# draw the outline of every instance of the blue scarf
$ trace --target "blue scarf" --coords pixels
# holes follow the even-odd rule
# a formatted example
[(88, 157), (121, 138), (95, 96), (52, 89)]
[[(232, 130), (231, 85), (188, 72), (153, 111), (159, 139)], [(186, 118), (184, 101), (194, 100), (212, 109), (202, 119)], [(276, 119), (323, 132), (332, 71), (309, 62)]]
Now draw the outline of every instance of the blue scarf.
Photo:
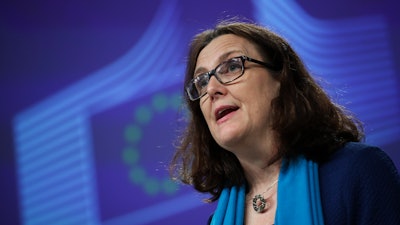
[[(293, 160), (283, 160), (278, 182), (277, 205), (275, 220), (275, 225), (324, 225), (320, 197), (318, 171), (318, 164), (303, 157), (299, 157)], [(225, 188), (221, 193), (216, 210), (211, 221), (211, 225), (244, 225), (244, 214), (246, 194), (244, 185), (239, 187), (235, 186), (230, 188)]]

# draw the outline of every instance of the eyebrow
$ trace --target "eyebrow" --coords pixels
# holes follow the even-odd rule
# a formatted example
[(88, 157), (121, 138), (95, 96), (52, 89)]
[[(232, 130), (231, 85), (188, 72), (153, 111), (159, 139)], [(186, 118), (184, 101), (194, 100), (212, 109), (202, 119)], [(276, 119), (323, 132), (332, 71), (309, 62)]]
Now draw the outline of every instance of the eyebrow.
[[(230, 51), (223, 54), (218, 58), (218, 62), (221, 62), (218, 65), (224, 61), (227, 60), (227, 59), (231, 54), (236, 53), (242, 53), (243, 55), (243, 51), (239, 50), (232, 50), (234, 51)], [(209, 72), (208, 71), (207, 69), (203, 67), (200, 67), (195, 70), (194, 74), (196, 77), (196, 74), (199, 75), (203, 73)]]

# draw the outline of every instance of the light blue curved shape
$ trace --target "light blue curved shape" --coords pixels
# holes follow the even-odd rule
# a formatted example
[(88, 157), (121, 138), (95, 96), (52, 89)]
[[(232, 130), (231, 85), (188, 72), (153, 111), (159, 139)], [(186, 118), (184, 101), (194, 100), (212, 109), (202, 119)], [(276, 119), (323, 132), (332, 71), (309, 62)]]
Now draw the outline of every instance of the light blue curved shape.
[[(162, 88), (166, 88), (181, 81), (183, 68), (179, 61), (183, 55), (181, 46), (183, 31), (178, 22), (180, 10), (175, 1), (163, 1), (152, 22), (144, 34), (128, 53), (110, 65), (96, 72), (17, 115), (13, 120), (20, 194), (21, 220), (24, 224), (101, 224), (98, 208), (94, 170), (93, 153), (89, 120), (92, 115), (101, 111), (133, 99), (142, 97)], [(45, 192), (51, 189), (50, 193)]]
[[(400, 104), (398, 100), (399, 93), (396, 86), (397, 82), (395, 75), (394, 63), (389, 42), (387, 25), (384, 17), (380, 15), (334, 20), (322, 20), (311, 17), (294, 1), (264, 0), (253, 0), (255, 20), (285, 37), (299, 54), (315, 76), (320, 77), (330, 82), (329, 85), (323, 85), (331, 96), (340, 99), (333, 99), (344, 104), (360, 118), (366, 125), (367, 142), (379, 145), (390, 144), (400, 135)], [(342, 96), (344, 91), (346, 95)]]

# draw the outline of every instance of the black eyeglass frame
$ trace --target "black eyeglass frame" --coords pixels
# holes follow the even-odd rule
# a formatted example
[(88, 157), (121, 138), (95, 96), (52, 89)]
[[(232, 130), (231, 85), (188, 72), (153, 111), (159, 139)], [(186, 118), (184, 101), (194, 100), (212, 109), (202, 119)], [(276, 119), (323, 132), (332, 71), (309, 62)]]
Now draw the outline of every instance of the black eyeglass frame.
[[(206, 73), (201, 74), (192, 79), (185, 87), (186, 92), (188, 96), (191, 101), (196, 101), (208, 93), (206, 92), (205, 92), (197, 97), (193, 97), (192, 95), (192, 91), (193, 89), (197, 90), (195, 87), (197, 82), (198, 82), (200, 77), (208, 76), (208, 80), (207, 85), (212, 76), (216, 76), (214, 77), (222, 84), (226, 84), (234, 81), (239, 78), (244, 74), (245, 70), (244, 62), (247, 60), (247, 61), (256, 63), (274, 71), (279, 71), (281, 68), (278, 67), (269, 63), (264, 62), (242, 55), (243, 56), (239, 56), (231, 58), (223, 62), (218, 65), (212, 70)], [(239, 75), (231, 80), (224, 82), (219, 78), (216, 72), (221, 66), (234, 59), (238, 59), (240, 58), (241, 60), (241, 64), (242, 66), (240, 75)]]

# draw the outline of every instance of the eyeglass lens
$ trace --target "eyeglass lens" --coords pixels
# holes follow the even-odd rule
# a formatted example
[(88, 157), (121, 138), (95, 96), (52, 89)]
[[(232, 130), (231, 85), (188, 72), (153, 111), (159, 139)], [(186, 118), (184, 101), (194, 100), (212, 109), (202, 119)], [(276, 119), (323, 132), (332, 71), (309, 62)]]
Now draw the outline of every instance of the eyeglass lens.
[(191, 81), (188, 86), (187, 89), (189, 96), (193, 101), (205, 95), (207, 86), (212, 75), (214, 75), (219, 82), (224, 84), (232, 81), (236, 79), (243, 74), (244, 67), (243, 63), (244, 61), (242, 57), (235, 57), (218, 65), (215, 69), (207, 73), (198, 76)]

